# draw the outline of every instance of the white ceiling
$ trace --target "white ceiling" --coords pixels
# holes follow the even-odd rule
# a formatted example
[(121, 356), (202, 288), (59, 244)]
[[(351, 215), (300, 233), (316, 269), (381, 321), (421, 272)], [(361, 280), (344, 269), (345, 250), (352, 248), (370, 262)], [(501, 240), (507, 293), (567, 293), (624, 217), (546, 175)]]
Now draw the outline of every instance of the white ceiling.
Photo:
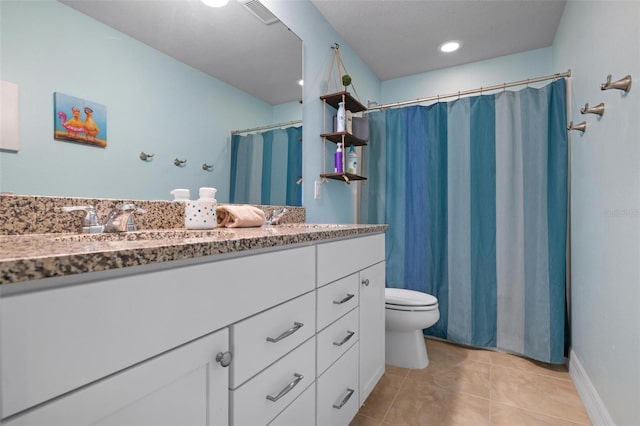
[[(350, 46), (382, 81), (534, 49), (551, 46), (565, 5), (565, 0), (344, 0), (312, 0), (312, 2)], [(438, 51), (438, 45), (449, 40), (458, 40), (464, 43), (458, 52), (444, 55)]]
[[(311, 0), (317, 9), (381, 80), (386, 80), (548, 46), (552, 44), (566, 0)], [(59, 0), (64, 3), (193, 67), (274, 105), (300, 99), (301, 92), (297, 82), (302, 73), (302, 42), (281, 23), (266, 25), (253, 16), (238, 0), (231, 0), (223, 9), (208, 8), (196, 0)], [(438, 52), (439, 43), (452, 39), (460, 40), (464, 44), (458, 52), (446, 55)]]

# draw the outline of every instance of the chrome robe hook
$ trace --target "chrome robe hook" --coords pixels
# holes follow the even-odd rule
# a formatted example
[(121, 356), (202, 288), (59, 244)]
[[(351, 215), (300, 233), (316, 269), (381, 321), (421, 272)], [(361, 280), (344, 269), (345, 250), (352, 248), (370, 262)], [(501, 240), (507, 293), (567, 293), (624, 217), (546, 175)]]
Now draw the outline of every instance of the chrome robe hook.
[(176, 165), (178, 167), (184, 167), (182, 166), (186, 165), (187, 160), (180, 160), (177, 158), (175, 158), (174, 161), (174, 165)]
[(206, 171), (210, 171), (213, 170), (214, 167), (213, 164), (202, 163), (202, 169)]
[(605, 104), (601, 103), (597, 105), (590, 108), (588, 103), (586, 103), (584, 107), (580, 109), (581, 114), (597, 114), (595, 115), (601, 116), (604, 114)]
[(608, 75), (605, 83), (601, 84), (601, 90), (617, 89), (625, 92), (629, 92), (631, 87), (632, 79), (630, 75), (628, 75), (614, 82), (611, 82), (612, 75)]
[(567, 128), (567, 130), (576, 130), (581, 132), (584, 133), (586, 129), (587, 124), (586, 121), (584, 121), (575, 125), (574, 126), (573, 122), (572, 120)]
[(144, 152), (141, 152), (139, 156), (139, 158), (143, 161), (150, 161), (154, 155), (155, 154), (148, 154)]

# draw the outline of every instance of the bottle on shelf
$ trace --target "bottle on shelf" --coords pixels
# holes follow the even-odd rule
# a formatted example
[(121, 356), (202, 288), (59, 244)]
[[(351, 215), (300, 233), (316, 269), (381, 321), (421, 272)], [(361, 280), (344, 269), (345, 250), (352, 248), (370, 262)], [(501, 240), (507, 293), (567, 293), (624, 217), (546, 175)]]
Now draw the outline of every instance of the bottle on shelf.
[(355, 146), (351, 145), (346, 156), (347, 163), (346, 161), (347, 174), (348, 173), (353, 174), (357, 174), (357, 154), (355, 150)]
[(336, 153), (335, 151), (334, 158), (334, 172), (337, 173), (343, 173), (343, 157), (342, 144), (338, 142)]
[(337, 115), (336, 132), (342, 132), (346, 131), (346, 113), (345, 109), (344, 102), (339, 102), (339, 107), (337, 111)]

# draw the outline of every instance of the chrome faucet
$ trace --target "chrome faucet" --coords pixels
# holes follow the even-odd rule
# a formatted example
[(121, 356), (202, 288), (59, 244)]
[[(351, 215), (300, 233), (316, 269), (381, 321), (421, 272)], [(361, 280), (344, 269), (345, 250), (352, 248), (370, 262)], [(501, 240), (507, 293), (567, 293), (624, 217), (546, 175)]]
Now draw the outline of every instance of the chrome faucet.
[(81, 211), (85, 211), (86, 215), (83, 220), (82, 233), (101, 233), (104, 231), (104, 227), (99, 224), (98, 218), (95, 207), (92, 205), (87, 206), (82, 206), (62, 207), (61, 210), (65, 212)]
[(100, 233), (104, 232), (109, 233), (135, 231), (136, 227), (134, 221), (134, 214), (139, 214), (146, 213), (146, 210), (139, 208), (134, 204), (119, 204), (108, 214), (105, 220), (104, 225), (100, 225), (96, 210), (93, 205), (85, 206), (78, 206), (62, 207), (61, 210), (66, 212), (81, 211), (85, 211), (86, 215), (83, 220), (82, 233)]
[(271, 216), (267, 219), (265, 223), (271, 225), (278, 225), (284, 216), (288, 211), (285, 207), (281, 209), (277, 209), (272, 211)]
[(134, 221), (134, 215), (139, 214), (146, 213), (146, 210), (140, 208), (133, 204), (118, 204), (107, 216), (104, 225), (104, 232), (108, 233), (119, 232), (124, 232), (135, 231), (136, 227)]

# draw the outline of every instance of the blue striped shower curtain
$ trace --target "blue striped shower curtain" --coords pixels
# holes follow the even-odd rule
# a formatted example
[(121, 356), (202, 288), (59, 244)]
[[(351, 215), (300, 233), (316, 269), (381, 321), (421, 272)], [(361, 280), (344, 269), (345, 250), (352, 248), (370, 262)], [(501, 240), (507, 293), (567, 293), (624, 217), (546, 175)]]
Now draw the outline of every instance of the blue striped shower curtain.
[(230, 192), (230, 203), (238, 203), (300, 206), (302, 202), (302, 189), (299, 183), (302, 173), (302, 127), (290, 127), (285, 129), (278, 129), (242, 136), (237, 134), (232, 136), (231, 143)]
[(452, 102), (387, 110), (369, 114), (370, 131), (369, 156), (366, 173), (369, 179), (361, 194), (361, 222), (366, 223), (388, 223), (386, 286), (413, 289), (433, 294), (438, 298), (441, 318), (426, 334), (469, 345), (502, 349), (545, 362), (563, 363), (564, 351), (568, 144), (567, 136), (565, 79), (560, 79), (540, 89), (530, 88), (460, 99)]

